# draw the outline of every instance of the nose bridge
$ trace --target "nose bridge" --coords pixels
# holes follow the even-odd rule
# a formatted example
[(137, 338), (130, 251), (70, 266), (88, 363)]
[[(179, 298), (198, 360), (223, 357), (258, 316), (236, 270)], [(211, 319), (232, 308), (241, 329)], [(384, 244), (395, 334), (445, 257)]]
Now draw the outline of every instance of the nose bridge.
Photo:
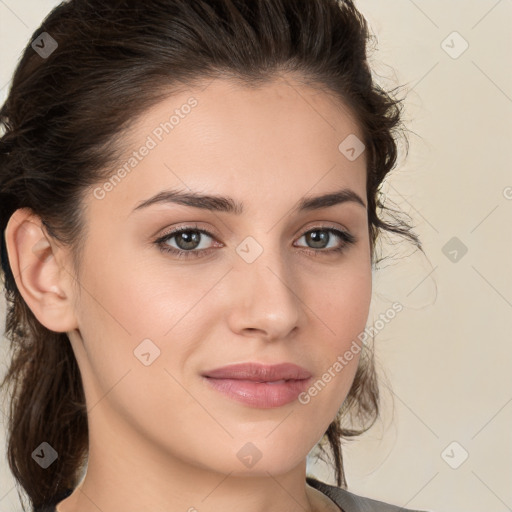
[(264, 237), (258, 237), (263, 243), (258, 242), (254, 237), (248, 237), (242, 241), (236, 249), (237, 255), (235, 260), (232, 278), (234, 282), (233, 287), (233, 300), (231, 312), (232, 327), (236, 330), (253, 329), (264, 331), (266, 335), (271, 338), (283, 337), (297, 325), (300, 318), (301, 304), (296, 292), (297, 281), (292, 278), (293, 267), (287, 264), (278, 242), (272, 241), (273, 237), (269, 235)]

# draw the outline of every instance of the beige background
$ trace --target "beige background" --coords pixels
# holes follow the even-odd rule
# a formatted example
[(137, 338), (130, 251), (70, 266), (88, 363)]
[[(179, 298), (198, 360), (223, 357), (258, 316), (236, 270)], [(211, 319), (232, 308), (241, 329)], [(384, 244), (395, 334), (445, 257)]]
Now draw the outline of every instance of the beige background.
[[(375, 340), (384, 401), (383, 418), (370, 432), (345, 446), (347, 477), (351, 491), (410, 508), (447, 512), (507, 511), (512, 509), (512, 344), (509, 336), (512, 331), (512, 148), (512, 80), (510, 56), (512, 48), (512, 0), (360, 0), (356, 2), (377, 36), (378, 50), (371, 59), (382, 85), (406, 85), (408, 93), (405, 115), (410, 131), (410, 152), (384, 187), (387, 197), (412, 216), (427, 253), (426, 259), (404, 243), (394, 249), (398, 256), (375, 275), (375, 294), (369, 326), (397, 300), (406, 308), (381, 330)], [(0, 0), (0, 100), (4, 100), (19, 54), (44, 17), (58, 2), (46, 0)], [(0, 464), (0, 510), (20, 511), (16, 491), (3, 454)], [(328, 481), (334, 480), (322, 463), (307, 468)], [(468, 249), (463, 256), (461, 243)]]

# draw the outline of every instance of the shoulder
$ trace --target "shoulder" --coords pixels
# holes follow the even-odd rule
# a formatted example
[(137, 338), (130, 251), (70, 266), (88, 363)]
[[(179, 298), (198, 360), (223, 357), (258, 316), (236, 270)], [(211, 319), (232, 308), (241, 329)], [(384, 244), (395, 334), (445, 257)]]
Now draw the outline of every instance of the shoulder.
[(409, 509), (386, 503), (369, 498), (356, 495), (342, 488), (325, 483), (313, 477), (306, 476), (306, 480), (309, 485), (324, 493), (333, 501), (342, 508), (343, 512), (423, 512)]

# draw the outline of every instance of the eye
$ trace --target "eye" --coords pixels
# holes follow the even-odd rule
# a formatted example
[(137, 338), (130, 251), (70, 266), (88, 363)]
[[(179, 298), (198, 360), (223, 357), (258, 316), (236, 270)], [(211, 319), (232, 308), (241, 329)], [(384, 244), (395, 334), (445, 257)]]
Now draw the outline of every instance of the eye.
[[(208, 246), (208, 242), (205, 238), (215, 240), (215, 235), (206, 230), (198, 228), (198, 226), (184, 226), (170, 232), (160, 237), (154, 242), (162, 252), (173, 254), (179, 258), (202, 257), (211, 253), (214, 248)], [(320, 226), (306, 231), (298, 240), (304, 239), (306, 243), (312, 245), (312, 247), (304, 247), (302, 250), (315, 256), (344, 252), (347, 247), (356, 242), (355, 237), (350, 233), (331, 227)], [(334, 246), (329, 247), (329, 243), (335, 241)], [(171, 240), (175, 245), (171, 246)], [(217, 242), (222, 247), (221, 243)]]
[[(323, 253), (339, 253), (344, 251), (350, 245), (356, 242), (355, 236), (345, 231), (330, 227), (318, 227), (307, 231), (299, 240), (305, 239), (307, 243), (312, 245), (312, 248), (307, 247), (306, 250), (316, 255)], [(329, 248), (328, 244), (333, 240), (334, 245)], [(336, 238), (338, 242), (336, 245)]]
[[(201, 229), (196, 226), (184, 226), (173, 231), (159, 238), (155, 242), (163, 252), (171, 253), (179, 257), (200, 257), (205, 255), (205, 253), (210, 253), (212, 250), (206, 247), (201, 247), (204, 237), (213, 239), (215, 235), (205, 230)], [(170, 246), (169, 242), (174, 239), (177, 247)]]

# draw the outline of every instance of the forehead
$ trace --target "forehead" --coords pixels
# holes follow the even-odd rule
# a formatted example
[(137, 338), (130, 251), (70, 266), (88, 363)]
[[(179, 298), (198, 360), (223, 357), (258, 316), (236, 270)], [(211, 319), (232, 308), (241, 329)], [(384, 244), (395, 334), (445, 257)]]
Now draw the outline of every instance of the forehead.
[(251, 200), (286, 201), (288, 197), (298, 199), (309, 192), (318, 193), (343, 185), (356, 189), (364, 197), (366, 178), (366, 160), (364, 152), (355, 160), (348, 159), (339, 147), (347, 140), (362, 141), (363, 135), (349, 108), (324, 90), (305, 85), (290, 78), (280, 78), (256, 87), (249, 87), (226, 79), (217, 79), (171, 95), (151, 108), (132, 125), (126, 136), (127, 152), (100, 185), (106, 192), (103, 199), (93, 207), (109, 209), (112, 213), (127, 216), (140, 200), (166, 188), (178, 188), (233, 196), (250, 204)]

